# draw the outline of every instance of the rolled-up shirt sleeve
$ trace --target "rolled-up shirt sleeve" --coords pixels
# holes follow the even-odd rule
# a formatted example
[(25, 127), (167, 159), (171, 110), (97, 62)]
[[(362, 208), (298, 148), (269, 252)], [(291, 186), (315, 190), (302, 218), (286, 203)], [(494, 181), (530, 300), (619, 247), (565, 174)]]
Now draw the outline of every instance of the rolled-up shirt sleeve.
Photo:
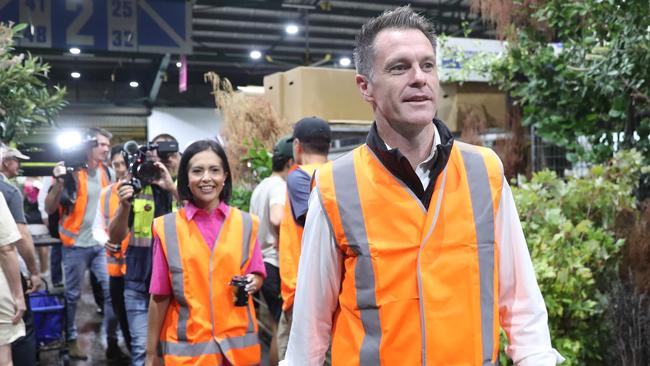
[(508, 336), (509, 344), (506, 348), (507, 355), (519, 366), (536, 366), (555, 365), (563, 362), (564, 358), (552, 347), (548, 323), (548, 317), (544, 300), (536, 280), (533, 266), (510, 187), (504, 177), (502, 193), (496, 220), (496, 241), (499, 246), (500, 260), (499, 287), (499, 307), (501, 325)]
[(302, 250), (300, 258), (292, 325), (285, 359), (281, 365), (322, 365), (330, 342), (333, 315), (338, 306), (338, 296), (341, 284), (342, 255), (335, 243), (333, 235), (318, 196), (317, 187), (310, 195), (305, 227), (302, 238)]

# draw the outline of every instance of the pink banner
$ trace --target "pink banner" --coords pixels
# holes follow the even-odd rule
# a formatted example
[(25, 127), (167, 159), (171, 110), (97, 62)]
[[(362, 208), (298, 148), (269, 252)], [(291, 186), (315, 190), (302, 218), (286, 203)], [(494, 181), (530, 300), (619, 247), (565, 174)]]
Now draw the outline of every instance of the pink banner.
[(180, 64), (181, 64), (179, 72), (179, 92), (182, 93), (186, 91), (187, 91), (187, 80), (188, 74), (187, 63), (187, 59), (185, 55), (181, 55), (180, 58)]

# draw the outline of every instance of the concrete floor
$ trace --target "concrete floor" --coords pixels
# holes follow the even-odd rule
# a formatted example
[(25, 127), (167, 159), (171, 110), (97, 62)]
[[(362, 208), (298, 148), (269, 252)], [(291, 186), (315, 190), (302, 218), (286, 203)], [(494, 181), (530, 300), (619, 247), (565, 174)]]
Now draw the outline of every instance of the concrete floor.
[[(103, 316), (96, 313), (96, 306), (93, 297), (88, 273), (87, 272), (82, 285), (82, 295), (77, 307), (78, 342), (82, 350), (86, 351), (89, 357), (87, 361), (72, 360), (70, 365), (77, 366), (100, 366), (109, 365), (106, 359), (105, 353), (106, 342), (105, 333), (102, 327)], [(40, 365), (63, 365), (58, 351), (44, 351), (40, 353)], [(269, 365), (268, 354), (268, 344), (262, 342), (262, 361), (261, 365)], [(127, 352), (126, 348), (120, 335), (120, 346), (125, 353)], [(111, 366), (117, 366), (117, 363), (110, 363)]]

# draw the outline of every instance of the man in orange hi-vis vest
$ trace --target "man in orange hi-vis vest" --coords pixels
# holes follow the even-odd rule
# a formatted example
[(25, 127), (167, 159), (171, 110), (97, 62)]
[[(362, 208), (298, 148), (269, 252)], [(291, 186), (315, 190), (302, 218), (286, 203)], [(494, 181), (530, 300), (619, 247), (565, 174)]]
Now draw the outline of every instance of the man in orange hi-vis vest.
[(293, 144), (293, 155), (295, 163), (287, 177), (287, 196), (279, 232), (279, 268), (281, 284), (282, 306), (282, 312), (278, 327), (277, 343), (279, 360), (283, 359), (286, 351), (292, 320), (292, 312), (297, 279), (298, 265), (301, 254), (301, 239), (308, 207), (308, 201), (312, 186), (312, 177), (315, 171), (327, 161), (331, 139), (331, 130), (327, 121), (316, 117), (307, 117), (300, 120), (295, 124), (291, 140)]
[[(66, 333), (71, 359), (87, 359), (87, 351), (80, 348), (77, 338), (76, 317), (76, 306), (81, 294), (81, 283), (86, 270), (91, 271), (97, 278), (101, 285), (104, 296), (104, 326), (106, 330), (107, 344), (106, 356), (109, 360), (120, 362), (126, 359), (126, 355), (119, 349), (117, 334), (117, 321), (112, 310), (106, 266), (106, 259), (103, 245), (93, 238), (92, 228), (101, 190), (111, 182), (110, 170), (104, 163), (107, 159), (112, 135), (106, 130), (94, 127), (86, 130), (84, 136), (80, 136), (79, 145), (69, 166), (65, 166), (66, 162), (59, 163), (53, 170), (53, 185), (45, 200), (45, 209), (48, 215), (58, 211), (60, 215), (59, 224), (59, 235), (63, 244), (62, 255), (65, 278), (66, 318)], [(78, 155), (85, 155), (85, 160), (81, 161)]]
[(499, 326), (505, 330), (509, 340), (506, 352), (517, 365), (554, 365), (564, 360), (551, 346), (545, 303), (538, 286), (510, 189), (503, 175), (501, 162), (492, 150), (455, 141), (444, 123), (435, 118), (439, 86), (436, 68), (435, 40), (430, 22), (407, 6), (388, 11), (368, 21), (359, 32), (355, 49), (356, 83), (364, 99), (372, 106), (375, 120), (365, 144), (318, 170), (305, 225), (290, 339), (284, 365), (321, 365), (332, 337), (332, 365), (494, 365), (498, 364)]
[[(93, 225), (93, 237), (105, 246), (107, 270), (109, 277), (109, 289), (113, 311), (118, 320), (127, 348), (131, 351), (131, 339), (124, 298), (124, 274), (126, 270), (125, 255), (130, 237), (127, 235), (121, 243), (111, 243), (108, 234), (108, 229), (110, 221), (115, 214), (119, 204), (118, 183), (113, 183), (102, 189), (99, 200)], [(110, 153), (110, 163), (115, 173), (117, 182), (127, 179), (128, 168), (122, 143), (112, 146)]]

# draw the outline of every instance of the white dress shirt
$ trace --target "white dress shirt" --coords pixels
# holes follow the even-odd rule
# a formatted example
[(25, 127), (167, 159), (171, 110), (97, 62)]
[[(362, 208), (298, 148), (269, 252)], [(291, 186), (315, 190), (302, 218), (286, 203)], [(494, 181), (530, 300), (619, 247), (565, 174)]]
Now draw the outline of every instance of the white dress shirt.
[[(497, 214), (495, 238), (500, 245), (499, 302), (500, 324), (511, 339), (505, 353), (519, 366), (536, 366), (555, 365), (565, 360), (551, 345), (545, 303), (536, 281), (534, 271), (510, 187), (504, 177), (499, 210)], [(316, 189), (310, 194), (309, 205), (303, 236), (291, 330), (286, 357), (279, 365), (287, 366), (322, 365), (329, 346), (334, 313), (338, 306), (338, 298), (342, 280), (343, 256), (336, 246)], [(429, 183), (428, 169), (418, 173), (424, 187)], [(432, 150), (437, 146), (434, 142)]]

